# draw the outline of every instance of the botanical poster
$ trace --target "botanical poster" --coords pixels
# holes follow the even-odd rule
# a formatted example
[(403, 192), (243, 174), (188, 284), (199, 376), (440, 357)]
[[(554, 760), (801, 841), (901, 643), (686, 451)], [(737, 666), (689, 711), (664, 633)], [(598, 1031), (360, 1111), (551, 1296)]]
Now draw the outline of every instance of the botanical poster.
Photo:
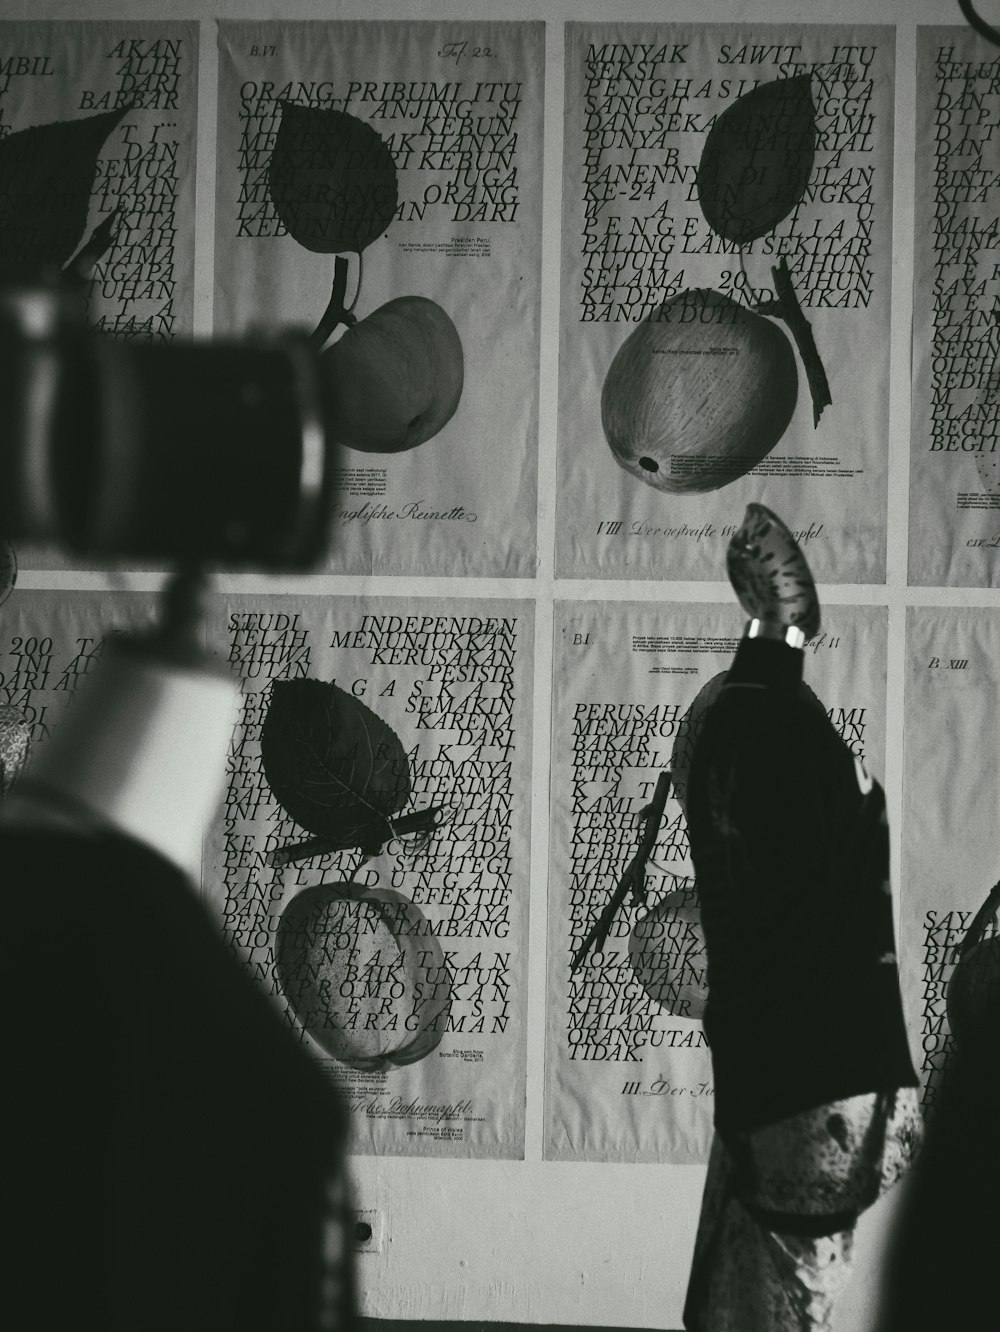
[(819, 581), (881, 582), (885, 575), (890, 280), (891, 272), (894, 31), (886, 26), (569, 24), (567, 28), (557, 512), (557, 571), (567, 576), (714, 579), (722, 564), (727, 520), (752, 499), (775, 509), (793, 528)]
[(340, 449), (330, 568), (346, 573), (528, 576), (536, 568), (535, 537), (540, 288), (543, 23), (355, 21), (220, 24), (214, 328), (240, 336), (256, 328), (298, 330), (318, 348), (325, 411)]
[(233, 947), (282, 1011), (290, 1029), (342, 1088), (352, 1107), (352, 1150), (374, 1154), (520, 1157), (525, 1110), (524, 1013), (528, 863), (529, 686), (532, 657), (532, 608), (525, 601), (219, 596), (209, 610), (210, 640), (242, 680), (242, 702), (234, 729), (225, 799), (206, 842), (204, 888)]
[[(701, 1023), (706, 995), (705, 952), (682, 803), (698, 717), (711, 689), (691, 708), (700, 693), (728, 669), (745, 625), (737, 605), (652, 605), (560, 601), (555, 616), (546, 1064), (545, 1153), (551, 1159), (692, 1163), (706, 1159), (713, 1124), (713, 1089), (710, 1053)], [(852, 752), (880, 779), (884, 768), (886, 617), (884, 608), (835, 606), (824, 610), (822, 628), (805, 650), (804, 676)], [(637, 852), (647, 857), (643, 870), (618, 885)], [(767, 1013), (760, 1016), (759, 1041), (768, 1040)]]

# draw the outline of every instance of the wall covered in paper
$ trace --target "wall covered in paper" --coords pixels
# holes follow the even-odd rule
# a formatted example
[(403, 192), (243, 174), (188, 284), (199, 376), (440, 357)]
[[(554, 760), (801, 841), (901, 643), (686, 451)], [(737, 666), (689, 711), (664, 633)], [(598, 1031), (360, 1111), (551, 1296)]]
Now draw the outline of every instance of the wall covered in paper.
[[(701, 692), (728, 667), (745, 625), (727, 576), (726, 549), (752, 501), (771, 507), (793, 530), (818, 584), (823, 621), (804, 671), (835, 725), (887, 792), (903, 995), (926, 1108), (932, 1110), (952, 1047), (947, 988), (967, 928), (997, 879), (1000, 532), (997, 299), (1000, 294), (1000, 50), (940, 0), (832, 0), (807, 23), (794, 0), (626, 0), (611, 11), (597, 0), (419, 0), (192, 4), (179, 21), (158, 0), (16, 0), (0, 26), (0, 282), (63, 278), (102, 335), (154, 355), (205, 336), (233, 343), (291, 334), (318, 361), (321, 407), (337, 425), (329, 547), (309, 572), (216, 569), (198, 633), (217, 666), (240, 684), (221, 803), (204, 828), (197, 892), (252, 978), (349, 1103), (357, 1205), (382, 1213), (382, 1240), (360, 1260), (363, 1312), (385, 1317), (679, 1328), (713, 1119), (712, 1061), (700, 1018), (708, 977), (682, 799)], [(0, 761), (40, 752), (100, 665), (107, 634), (156, 620), (165, 569), (86, 567), (52, 542), (36, 549), (0, 535)], [(248, 439), (180, 389), (154, 415), (233, 449), (232, 491), (254, 479)], [(874, 1279), (861, 1226), (858, 1278), (834, 1332), (874, 1332)], [(78, 437), (97, 439), (120, 404), (107, 400)], [(182, 485), (171, 515), (179, 532), (190, 517)], [(0, 427), (11, 375), (0, 363)]]

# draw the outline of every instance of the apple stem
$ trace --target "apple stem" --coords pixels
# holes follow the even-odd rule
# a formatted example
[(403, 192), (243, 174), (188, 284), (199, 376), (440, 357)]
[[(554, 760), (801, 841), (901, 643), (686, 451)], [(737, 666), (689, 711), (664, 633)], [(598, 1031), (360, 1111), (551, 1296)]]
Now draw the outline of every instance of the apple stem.
[(775, 317), (785, 322), (791, 333), (805, 370), (813, 405), (814, 429), (818, 424), (823, 410), (832, 403), (829, 382), (812, 333), (811, 327), (802, 310), (796, 295), (786, 259), (782, 258), (779, 265), (771, 269), (775, 287), (775, 299), (759, 301), (754, 308), (759, 313)]
[(616, 890), (573, 958), (571, 964), (571, 975), (575, 974), (591, 950), (598, 952), (602, 950), (613, 920), (630, 890), (635, 904), (645, 905), (645, 867), (655, 845), (671, 784), (670, 772), (661, 772), (658, 777), (652, 801), (640, 811), (639, 817), (644, 821), (638, 848), (626, 868)]
[(360, 271), (359, 273), (358, 290), (350, 307), (346, 307), (344, 302), (347, 288), (348, 261), (339, 254), (335, 259), (331, 293), (328, 304), (318, 324), (309, 339), (317, 351), (321, 350), (337, 327), (341, 325), (350, 326), (357, 322), (353, 309), (360, 287)]

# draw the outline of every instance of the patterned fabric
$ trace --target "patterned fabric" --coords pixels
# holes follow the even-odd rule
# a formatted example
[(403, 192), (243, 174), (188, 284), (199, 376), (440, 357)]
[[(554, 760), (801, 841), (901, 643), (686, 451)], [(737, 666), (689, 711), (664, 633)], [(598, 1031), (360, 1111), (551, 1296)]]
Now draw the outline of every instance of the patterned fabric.
[(832, 1102), (736, 1138), (728, 1147), (719, 1134), (712, 1147), (685, 1313), (685, 1327), (691, 1332), (821, 1332), (830, 1327), (836, 1297), (849, 1277), (854, 1225), (857, 1215), (891, 1187), (907, 1169), (919, 1144), (921, 1123), (916, 1089), (907, 1087), (893, 1093), (869, 1094)]

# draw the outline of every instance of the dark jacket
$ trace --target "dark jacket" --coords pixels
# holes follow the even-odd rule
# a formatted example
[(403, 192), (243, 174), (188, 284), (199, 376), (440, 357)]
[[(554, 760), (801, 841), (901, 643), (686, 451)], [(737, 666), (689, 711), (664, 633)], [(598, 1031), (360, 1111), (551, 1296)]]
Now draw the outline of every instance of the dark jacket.
[(839, 1098), (916, 1083), (900, 1003), (889, 882), (888, 830), (883, 792), (857, 762), (802, 679), (803, 653), (774, 640), (744, 639), (720, 695), (706, 714), (693, 754), (687, 797), (689, 836), (707, 946), (709, 993), (704, 1020), (714, 1066), (716, 1123), (721, 1132), (748, 1130)]

